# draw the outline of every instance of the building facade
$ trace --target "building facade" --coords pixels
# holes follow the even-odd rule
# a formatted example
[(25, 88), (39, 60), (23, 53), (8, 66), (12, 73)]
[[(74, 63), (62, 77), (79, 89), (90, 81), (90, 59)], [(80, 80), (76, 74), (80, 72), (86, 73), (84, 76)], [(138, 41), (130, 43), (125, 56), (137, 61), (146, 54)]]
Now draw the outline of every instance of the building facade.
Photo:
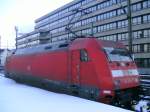
[[(67, 32), (66, 27), (70, 27), (72, 31), (76, 32), (76, 34), (80, 36), (83, 35), (92, 35), (100, 39), (107, 40), (119, 41), (123, 42), (128, 48), (128, 31), (127, 8), (127, 0), (75, 0), (63, 6), (54, 11), (47, 14), (35, 20), (35, 31), (29, 33), (20, 37), (18, 37), (16, 42), (18, 47), (18, 48), (27, 47), (31, 46), (50, 42), (54, 42), (66, 40), (71, 38), (75, 36), (74, 35), (68, 31)], [(144, 68), (150, 68), (150, 0), (131, 0), (132, 20), (132, 27), (133, 33), (132, 32), (133, 45), (133, 50), (135, 57), (135, 59), (139, 67)], [(72, 22), (70, 20), (73, 18)], [(69, 25), (67, 24), (70, 23)]]

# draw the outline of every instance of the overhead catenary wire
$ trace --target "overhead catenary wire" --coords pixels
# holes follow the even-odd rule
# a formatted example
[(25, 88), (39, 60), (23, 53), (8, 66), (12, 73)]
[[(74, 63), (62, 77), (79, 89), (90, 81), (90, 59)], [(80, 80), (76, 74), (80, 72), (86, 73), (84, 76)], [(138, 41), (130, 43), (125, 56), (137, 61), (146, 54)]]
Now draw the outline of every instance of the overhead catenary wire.
[[(77, 14), (80, 12), (81, 12), (81, 16), (80, 14), (79, 18), (77, 18), (76, 22), (80, 21), (80, 19), (81, 19), (83, 15), (82, 16), (82, 12), (84, 15), (89, 14), (92, 12), (90, 11), (86, 11), (81, 8), (78, 8), (71, 11), (74, 13), (72, 17), (68, 23), (65, 29), (67, 31), (68, 31), (74, 35), (75, 35), (76, 38), (80, 36), (73, 31), (72, 30), (72, 26), (73, 28), (74, 24), (72, 24), (72, 22)], [(70, 38), (69, 37), (69, 39), (70, 39)]]

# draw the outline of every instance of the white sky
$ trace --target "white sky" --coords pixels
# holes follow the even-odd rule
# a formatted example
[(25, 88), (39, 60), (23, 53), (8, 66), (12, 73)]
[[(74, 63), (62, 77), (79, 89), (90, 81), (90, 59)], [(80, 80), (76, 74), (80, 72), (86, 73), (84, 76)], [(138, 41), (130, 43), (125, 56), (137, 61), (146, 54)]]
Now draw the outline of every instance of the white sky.
[(35, 19), (36, 19), (56, 9), (61, 6), (62, 6), (67, 3), (71, 2), (73, 0), (0, 0), (0, 35), (2, 39), (1, 40), (1, 47), (4, 48), (14, 48), (15, 46), (15, 32), (14, 27), (15, 25), (18, 26), (19, 30), (19, 33), (26, 33), (32, 31), (34, 28), (34, 23)]

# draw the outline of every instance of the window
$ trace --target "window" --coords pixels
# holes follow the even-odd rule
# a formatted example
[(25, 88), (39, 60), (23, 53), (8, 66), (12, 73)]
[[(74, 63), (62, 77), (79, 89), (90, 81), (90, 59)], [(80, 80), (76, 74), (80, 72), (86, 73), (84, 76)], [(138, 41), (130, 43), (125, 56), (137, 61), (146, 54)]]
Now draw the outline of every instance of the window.
[(122, 9), (118, 9), (117, 11), (117, 15), (122, 15), (123, 14), (123, 10)]
[(89, 3), (93, 1), (94, 0), (83, 0), (82, 3), (82, 5), (88, 4)]
[(133, 45), (133, 51), (136, 53), (142, 52), (140, 50), (140, 45), (138, 43), (137, 45)]
[(140, 44), (140, 52), (144, 52), (144, 44)]
[(116, 29), (116, 22), (112, 23), (106, 24), (99, 26), (98, 27), (98, 32), (101, 32), (111, 30)]
[(128, 26), (128, 21), (126, 20), (122, 20), (124, 21), (118, 21), (118, 28), (123, 28)]
[(144, 44), (144, 52), (148, 52), (148, 44)]
[(82, 25), (87, 25), (88, 24), (96, 21), (96, 17), (92, 17), (87, 19), (82, 20)]
[(144, 1), (143, 4), (143, 8), (147, 8), (147, 1)]
[(100, 38), (105, 38), (105, 40), (117, 41), (116, 40), (116, 35), (110, 35), (106, 36)]
[(150, 44), (148, 43), (143, 44), (144, 48), (143, 47), (144, 51), (145, 52), (150, 52)]
[(103, 9), (107, 7), (111, 6), (115, 4), (120, 3), (124, 1), (127, 1), (125, 0), (107, 0), (103, 2), (102, 2), (98, 5), (98, 9)]
[(85, 49), (81, 49), (80, 52), (80, 58), (81, 62), (88, 62), (89, 60), (87, 51)]
[(107, 29), (107, 25), (102, 25), (103, 29), (103, 31), (106, 31)]
[(109, 19), (116, 16), (116, 10), (115, 10), (113, 11), (112, 11), (102, 14), (98, 16), (98, 20), (102, 20)]
[(111, 0), (110, 3), (110, 4), (114, 5), (112, 4), (116, 4), (117, 1), (115, 0)]
[(97, 27), (94, 27), (93, 29), (93, 33), (97, 33)]
[(135, 25), (141, 24), (141, 17), (136, 17), (132, 19), (132, 24)]
[(149, 68), (150, 66), (150, 58), (142, 58), (144, 59), (140, 58), (136, 58), (138, 59), (135, 59), (135, 61), (138, 67), (140, 67)]
[(139, 3), (132, 5), (132, 8), (131, 8), (133, 12), (141, 10), (142, 6), (141, 8), (141, 3)]
[(136, 54), (137, 53), (146, 52), (144, 53), (150, 52), (150, 44), (149, 43), (145, 43), (143, 44), (139, 44), (133, 45), (133, 50)]
[(150, 14), (148, 15), (143, 16), (143, 23), (147, 23), (150, 22)]
[(133, 33), (133, 37), (134, 39), (144, 37), (142, 35), (142, 31), (136, 31), (134, 32)]
[(80, 7), (81, 5), (81, 3), (76, 3), (78, 4), (75, 4), (71, 6), (70, 6), (68, 10), (71, 11)]
[(117, 3), (120, 3), (125, 1), (127, 0), (117, 0)]
[(122, 48), (118, 48), (108, 47), (103, 47), (103, 48), (106, 53), (106, 54), (108, 57), (110, 61), (132, 61), (131, 57), (129, 53), (126, 49)]
[(69, 33), (68, 36), (70, 38), (72, 38), (74, 35), (71, 33)]
[(91, 33), (91, 29), (84, 29), (86, 30), (82, 30), (82, 35), (92, 34)]
[(119, 42), (121, 40), (127, 40), (128, 38), (128, 33), (121, 33), (123, 34), (118, 34), (118, 38)]
[(137, 47), (138, 46), (134, 45), (132, 47), (134, 53), (138, 52), (137, 51)]
[(145, 38), (150, 38), (150, 29), (146, 29), (148, 30), (144, 30), (144, 34), (143, 34)]
[(91, 13), (95, 11), (96, 11), (96, 6), (95, 6), (88, 8), (83, 11), (83, 13), (84, 15), (84, 12)]
[(74, 23), (74, 27), (73, 25), (74, 28), (81, 26), (81, 21)]
[(150, 0), (144, 0), (143, 4), (143, 8), (149, 8), (150, 6)]

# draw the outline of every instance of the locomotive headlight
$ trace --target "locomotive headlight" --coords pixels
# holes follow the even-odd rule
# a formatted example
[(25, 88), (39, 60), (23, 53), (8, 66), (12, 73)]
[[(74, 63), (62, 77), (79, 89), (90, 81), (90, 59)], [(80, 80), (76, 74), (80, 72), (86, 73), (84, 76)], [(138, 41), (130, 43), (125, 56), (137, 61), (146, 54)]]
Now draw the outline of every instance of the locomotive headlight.
[(103, 90), (103, 93), (106, 94), (111, 94), (111, 91), (109, 90)]
[(122, 77), (124, 75), (122, 70), (112, 70), (111, 73), (112, 71), (112, 76), (115, 77)]
[(138, 69), (131, 69), (129, 70), (128, 71), (129, 75), (139, 75), (139, 74), (137, 70)]

